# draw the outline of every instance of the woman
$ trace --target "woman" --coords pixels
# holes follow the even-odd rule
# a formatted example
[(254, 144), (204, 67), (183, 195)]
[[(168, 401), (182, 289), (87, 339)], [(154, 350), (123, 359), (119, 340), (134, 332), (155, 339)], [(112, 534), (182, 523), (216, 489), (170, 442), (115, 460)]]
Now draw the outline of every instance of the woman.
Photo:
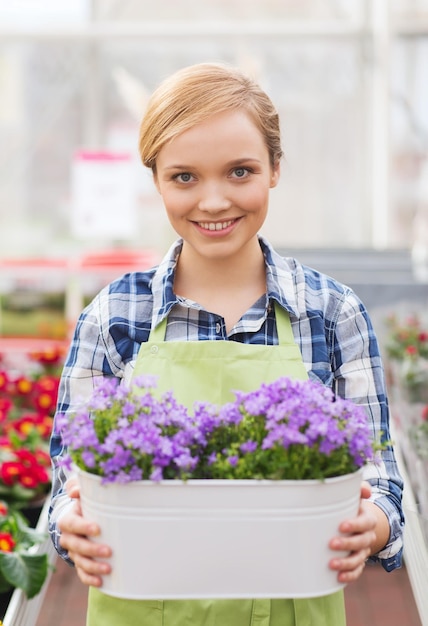
[[(276, 364), (277, 376), (312, 377), (333, 388), (336, 393), (366, 406), (376, 434), (388, 437), (388, 408), (377, 342), (365, 308), (350, 289), (292, 259), (280, 257), (258, 233), (267, 215), (270, 189), (277, 185), (280, 174), (281, 147), (278, 114), (269, 98), (260, 87), (237, 70), (220, 64), (201, 64), (181, 70), (162, 83), (150, 100), (140, 128), (140, 151), (143, 163), (151, 169), (170, 222), (179, 237), (158, 268), (125, 276), (103, 289), (80, 317), (63, 374), (57, 410), (73, 412), (76, 402), (91, 393), (95, 377), (114, 376), (128, 381), (136, 374), (151, 372), (151, 362), (145, 346), (151, 332), (162, 332), (169, 364), (160, 374), (160, 389), (172, 388), (174, 370), (183, 366), (173, 356), (176, 342), (188, 341), (192, 376), (188, 388), (196, 399), (208, 399), (209, 385), (198, 377), (198, 360), (203, 342), (208, 341), (213, 353), (226, 342), (234, 359), (241, 359), (242, 377), (248, 376), (246, 356), (260, 344), (279, 347), (282, 357)], [(64, 451), (59, 433), (53, 432), (51, 451), (55, 469), (50, 524), (52, 537), (60, 555), (74, 563), (81, 581), (90, 586), (88, 625), (162, 625), (283, 626), (298, 625), (330, 626), (346, 624), (342, 592), (310, 600), (119, 601), (100, 592), (102, 577), (110, 571), (111, 548), (91, 541), (101, 530), (82, 517), (75, 480), (68, 478), (58, 464)], [(333, 558), (329, 564), (343, 584), (358, 579), (368, 557), (379, 559), (387, 571), (401, 565), (403, 515), (401, 509), (402, 484), (391, 448), (383, 454), (381, 465), (366, 467), (358, 517), (344, 521), (329, 544), (332, 550), (344, 550), (349, 556)], [(255, 384), (263, 382), (263, 367), (258, 367)]]

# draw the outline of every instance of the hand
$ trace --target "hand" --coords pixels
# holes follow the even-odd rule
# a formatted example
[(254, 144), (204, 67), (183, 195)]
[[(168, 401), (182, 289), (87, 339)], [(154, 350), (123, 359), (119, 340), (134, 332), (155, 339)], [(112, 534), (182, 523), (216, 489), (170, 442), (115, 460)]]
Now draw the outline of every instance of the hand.
[(97, 525), (84, 519), (82, 513), (80, 501), (80, 492), (76, 477), (67, 481), (66, 487), (68, 495), (75, 501), (71, 510), (60, 518), (58, 525), (61, 532), (60, 544), (68, 553), (75, 565), (78, 576), (84, 584), (98, 587), (102, 586), (102, 576), (111, 572), (111, 565), (104, 561), (94, 560), (100, 558), (107, 558), (111, 556), (111, 550), (108, 546), (91, 541), (89, 537), (97, 537), (101, 532)]
[[(363, 482), (361, 488), (361, 499), (357, 517), (343, 522), (339, 527), (339, 532), (345, 535), (333, 538), (330, 542), (329, 547), (334, 550), (340, 550), (350, 553), (342, 558), (333, 558), (329, 564), (330, 568), (338, 571), (338, 582), (347, 583), (358, 579), (363, 571), (367, 558), (374, 553), (374, 546), (378, 544), (377, 527), (379, 516), (386, 517), (380, 509), (371, 502), (365, 501), (371, 496), (371, 488), (367, 482)], [(384, 530), (384, 523), (380, 523), (381, 529)], [(387, 538), (381, 546), (385, 545)], [(385, 536), (383, 531), (380, 536)]]

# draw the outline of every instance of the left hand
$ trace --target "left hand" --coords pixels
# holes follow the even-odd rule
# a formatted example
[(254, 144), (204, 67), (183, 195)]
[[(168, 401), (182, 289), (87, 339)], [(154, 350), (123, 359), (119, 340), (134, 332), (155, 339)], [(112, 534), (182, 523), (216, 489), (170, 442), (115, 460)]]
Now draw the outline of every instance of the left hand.
[(344, 535), (334, 537), (329, 543), (329, 547), (334, 550), (344, 551), (350, 553), (344, 557), (334, 557), (329, 564), (330, 568), (338, 571), (338, 581), (342, 583), (347, 583), (357, 580), (362, 573), (367, 559), (373, 552), (373, 546), (377, 543), (376, 527), (378, 522), (378, 518), (376, 512), (373, 507), (379, 508), (371, 502), (367, 501), (371, 494), (371, 490), (370, 486), (367, 482), (363, 482), (361, 488), (361, 499), (357, 517), (342, 522), (338, 531)]

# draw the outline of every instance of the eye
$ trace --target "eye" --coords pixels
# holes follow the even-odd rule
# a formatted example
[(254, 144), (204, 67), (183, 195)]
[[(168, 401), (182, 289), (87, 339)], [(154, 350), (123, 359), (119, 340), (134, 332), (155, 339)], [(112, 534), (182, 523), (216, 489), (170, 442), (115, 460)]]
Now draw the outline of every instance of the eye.
[(192, 181), (193, 179), (193, 175), (188, 172), (183, 172), (176, 174), (173, 176), (173, 180), (175, 180), (181, 183), (188, 183)]
[(232, 173), (233, 177), (240, 179), (245, 178), (249, 175), (250, 171), (249, 168), (243, 167), (239, 167), (234, 169)]

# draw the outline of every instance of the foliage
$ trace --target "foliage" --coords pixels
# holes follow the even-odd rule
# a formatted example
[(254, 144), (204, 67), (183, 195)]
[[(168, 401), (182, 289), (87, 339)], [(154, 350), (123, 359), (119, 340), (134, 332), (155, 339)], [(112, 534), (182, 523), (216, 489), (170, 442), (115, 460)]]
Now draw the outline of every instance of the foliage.
[(421, 319), (416, 315), (410, 316), (404, 322), (399, 320), (396, 315), (391, 315), (386, 321), (388, 333), (385, 347), (387, 355), (390, 359), (401, 361), (404, 359), (417, 359), (419, 358), (428, 359), (428, 331), (423, 327)]
[(145, 376), (138, 379), (134, 388), (119, 385), (112, 379), (104, 379), (96, 387), (90, 401), (72, 416), (58, 416), (58, 427), (69, 450), (68, 465), (73, 461), (80, 468), (103, 477), (103, 482), (126, 482), (143, 479), (159, 480), (164, 479), (211, 478), (297, 479), (320, 478), (343, 475), (354, 471), (369, 461), (374, 461), (381, 443), (373, 443), (365, 409), (339, 397), (335, 397), (330, 389), (311, 381), (294, 381), (282, 378), (251, 393), (235, 392), (236, 400), (221, 407), (199, 402), (194, 405), (193, 414), (177, 403), (171, 392), (156, 398), (154, 377)]
[(48, 570), (48, 561), (47, 554), (35, 554), (33, 549), (46, 539), (43, 535), (30, 527), (25, 517), (18, 511), (10, 509), (6, 503), (0, 501), (0, 591), (4, 592), (11, 588), (18, 588), (23, 589), (29, 599), (35, 596), (41, 589), (46, 578)]
[(388, 333), (385, 344), (386, 353), (392, 364), (396, 376), (393, 382), (401, 393), (404, 399), (410, 403), (419, 403), (428, 402), (428, 331), (424, 327), (420, 317), (416, 315), (407, 318), (405, 322), (399, 321), (396, 315), (391, 315), (387, 321)]

